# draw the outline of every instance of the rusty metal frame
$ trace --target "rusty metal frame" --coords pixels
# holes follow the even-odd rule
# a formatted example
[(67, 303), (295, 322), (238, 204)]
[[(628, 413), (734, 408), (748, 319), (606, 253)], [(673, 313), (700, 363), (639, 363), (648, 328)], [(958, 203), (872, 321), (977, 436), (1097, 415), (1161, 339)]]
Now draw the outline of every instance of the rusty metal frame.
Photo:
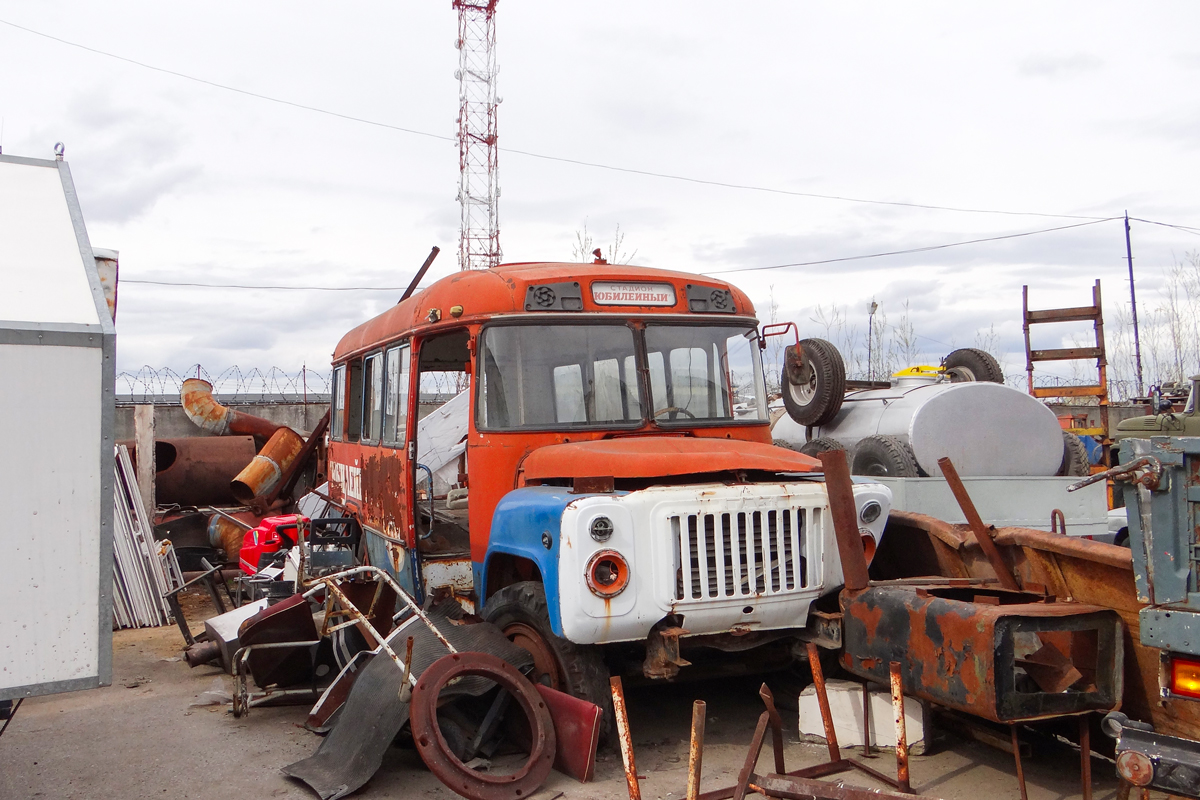
[[(1079, 603), (1038, 602), (1044, 598), (990, 589), (965, 589), (941, 586), (874, 586), (861, 592), (843, 592), (839, 600), (844, 614), (844, 648), (841, 664), (856, 676), (887, 684), (889, 662), (901, 661), (905, 693), (999, 723), (1051, 718), (1093, 711), (1108, 711), (1120, 705), (1123, 692), (1123, 623), (1113, 610)], [(1018, 638), (1032, 634), (1043, 642), (1056, 636), (1080, 637), (1080, 648), (1094, 642), (1095, 672), (1092, 683), (1075, 692), (1021, 691), (1016, 683)], [(988, 602), (959, 599), (956, 595), (974, 596)]]

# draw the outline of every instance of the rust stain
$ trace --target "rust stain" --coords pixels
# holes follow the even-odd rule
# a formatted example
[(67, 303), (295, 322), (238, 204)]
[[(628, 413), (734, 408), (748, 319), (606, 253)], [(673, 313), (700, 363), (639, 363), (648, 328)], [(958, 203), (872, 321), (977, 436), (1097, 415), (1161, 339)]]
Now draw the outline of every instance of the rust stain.
[(362, 463), (362, 480), (363, 516), (368, 523), (383, 530), (408, 530), (404, 522), (407, 517), (407, 497), (404, 476), (407, 461), (399, 451), (376, 450), (367, 454)]

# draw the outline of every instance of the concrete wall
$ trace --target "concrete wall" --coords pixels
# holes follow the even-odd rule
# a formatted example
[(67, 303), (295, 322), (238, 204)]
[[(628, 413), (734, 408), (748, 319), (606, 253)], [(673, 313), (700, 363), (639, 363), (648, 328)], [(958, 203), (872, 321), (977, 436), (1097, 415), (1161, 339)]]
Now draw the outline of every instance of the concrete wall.
[[(329, 408), (328, 400), (317, 402), (227, 404), (230, 408), (288, 426), (305, 437), (312, 431)], [(198, 427), (189, 420), (181, 406), (177, 404), (155, 404), (155, 434), (157, 439), (187, 438), (212, 435)], [(119, 403), (116, 408), (115, 433), (117, 441), (134, 439), (134, 409), (138, 403)], [(435, 403), (420, 403), (418, 418), (422, 418), (439, 406)]]
[[(1088, 419), (1086, 427), (1100, 427), (1099, 406), (1091, 405), (1061, 404), (1047, 404), (1056, 415), (1079, 414), (1088, 414)], [(1110, 430), (1115, 430), (1118, 423), (1130, 418), (1149, 415), (1151, 413), (1148, 405), (1111, 405), (1109, 409)]]
[[(328, 402), (313, 403), (290, 403), (229, 405), (235, 410), (261, 417), (290, 427), (302, 435), (307, 435), (318, 423), (329, 407)], [(190, 422), (181, 405), (155, 405), (155, 433), (157, 439), (187, 438), (212, 435)], [(116, 407), (115, 434), (117, 440), (135, 439), (134, 426), (134, 404), (121, 404)]]

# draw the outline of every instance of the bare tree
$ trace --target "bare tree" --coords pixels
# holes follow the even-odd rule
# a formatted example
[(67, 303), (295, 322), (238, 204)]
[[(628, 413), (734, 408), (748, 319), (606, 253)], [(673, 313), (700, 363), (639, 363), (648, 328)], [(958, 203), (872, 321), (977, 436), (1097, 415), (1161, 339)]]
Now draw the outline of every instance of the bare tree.
[[(582, 229), (576, 231), (576, 241), (572, 248), (572, 260), (577, 262), (590, 263), (594, 260), (594, 251), (598, 249), (595, 241), (587, 226), (586, 218)], [(624, 249), (625, 235), (618, 223), (615, 227), (614, 236), (605, 253), (607, 262), (611, 264), (630, 264), (637, 254), (636, 248), (631, 254)]]

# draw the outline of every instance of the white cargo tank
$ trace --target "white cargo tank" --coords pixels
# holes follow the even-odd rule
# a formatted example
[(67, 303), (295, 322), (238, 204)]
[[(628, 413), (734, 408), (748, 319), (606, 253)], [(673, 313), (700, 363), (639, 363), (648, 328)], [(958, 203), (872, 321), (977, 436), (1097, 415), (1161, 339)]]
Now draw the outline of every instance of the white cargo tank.
[[(1003, 384), (987, 382), (945, 382), (932, 375), (898, 377), (890, 388), (864, 390), (847, 394), (839, 411), (830, 423), (812, 428), (811, 439), (829, 438), (851, 452), (864, 437), (880, 435), (899, 438), (907, 443), (925, 475), (940, 476), (937, 460), (948, 455), (961, 476), (1055, 476), (1064, 460), (1063, 433), (1053, 412), (1037, 399)], [(772, 427), (773, 439), (797, 450), (810, 440), (805, 427), (783, 413)]]

